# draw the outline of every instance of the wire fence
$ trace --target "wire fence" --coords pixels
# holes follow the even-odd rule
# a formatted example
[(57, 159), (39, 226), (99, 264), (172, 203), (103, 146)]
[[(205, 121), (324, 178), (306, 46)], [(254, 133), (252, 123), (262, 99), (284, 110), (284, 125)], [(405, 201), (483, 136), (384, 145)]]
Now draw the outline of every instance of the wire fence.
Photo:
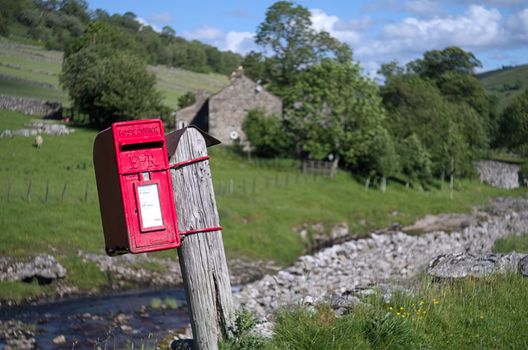
[(248, 195), (270, 190), (275, 189), (282, 189), (286, 190), (291, 187), (303, 184), (312, 184), (317, 182), (330, 181), (331, 179), (315, 173), (310, 175), (299, 172), (295, 173), (277, 174), (273, 176), (265, 176), (245, 178), (239, 179), (241, 178), (220, 179), (214, 181), (215, 192), (217, 196), (225, 196)]
[(40, 179), (30, 178), (26, 180), (16, 179), (8, 180), (0, 184), (0, 201), (5, 203), (16, 202), (39, 203), (74, 203), (87, 204), (92, 203), (97, 199), (96, 196), (95, 184), (90, 183), (68, 182), (58, 183), (47, 180), (43, 181)]
[[(89, 204), (98, 201), (95, 183), (74, 181), (67, 181), (63, 182), (46, 180), (34, 177), (27, 179), (8, 179), (0, 182), (0, 202), (8, 203), (13, 202), (40, 203), (62, 203)], [(317, 172), (309, 174), (298, 171), (292, 172), (278, 173), (274, 175), (264, 175), (242, 178), (238, 177), (228, 178), (213, 178), (216, 196), (222, 196), (249, 195), (274, 189), (287, 189), (295, 185), (331, 181), (329, 177)]]

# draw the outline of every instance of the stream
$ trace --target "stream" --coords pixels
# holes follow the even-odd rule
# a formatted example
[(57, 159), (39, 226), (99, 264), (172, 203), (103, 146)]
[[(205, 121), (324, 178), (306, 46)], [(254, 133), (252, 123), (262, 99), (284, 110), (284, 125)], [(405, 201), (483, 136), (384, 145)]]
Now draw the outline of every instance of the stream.
[[(184, 327), (190, 322), (183, 288), (152, 291), (135, 291), (103, 296), (86, 297), (59, 301), (51, 303), (8, 307), (0, 307), (0, 321), (15, 319), (28, 324), (35, 324), (36, 344), (37, 349), (94, 349), (155, 348), (155, 343), (168, 336), (168, 331)], [(60, 345), (54, 344), (53, 339), (61, 335), (65, 336), (66, 342)], [(0, 350), (5, 347), (0, 340)]]

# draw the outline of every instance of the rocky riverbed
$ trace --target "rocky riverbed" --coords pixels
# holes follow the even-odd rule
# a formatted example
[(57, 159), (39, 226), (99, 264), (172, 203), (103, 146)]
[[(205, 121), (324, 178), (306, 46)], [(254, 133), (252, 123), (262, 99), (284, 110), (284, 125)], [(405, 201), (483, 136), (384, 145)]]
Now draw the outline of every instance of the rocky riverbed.
[[(456, 265), (455, 276), (474, 275), (480, 273), (512, 271), (518, 268), (528, 272), (528, 257), (520, 254), (511, 254), (503, 256), (489, 255), (495, 241), (501, 237), (528, 232), (528, 198), (504, 198), (495, 200), (488, 205), (474, 208), (471, 214), (455, 214), (427, 216), (411, 226), (381, 230), (366, 237), (339, 243), (313, 254), (301, 256), (292, 266), (281, 270), (269, 263), (234, 260), (229, 262), (233, 284), (246, 284), (234, 295), (238, 307), (255, 312), (261, 320), (258, 330), (263, 336), (272, 334), (273, 313), (283, 306), (298, 305), (311, 306), (319, 302), (329, 302), (338, 313), (361, 300), (357, 297), (378, 291), (388, 300), (396, 289), (412, 293), (417, 277), (428, 269), (441, 277), (446, 276), (444, 266)], [(79, 257), (84, 261), (94, 263), (102, 270), (112, 275), (113, 288), (119, 289), (128, 282), (134, 281), (154, 286), (178, 285), (182, 279), (174, 260), (156, 258), (146, 255), (111, 258), (101, 255), (79, 252)], [(95, 329), (115, 329), (129, 337), (132, 331), (146, 332), (139, 320), (149, 320), (154, 324), (163, 317), (150, 310), (150, 316), (145, 318), (144, 305), (149, 303), (147, 299), (141, 301), (141, 305), (128, 311), (119, 309), (109, 311), (107, 306), (100, 306), (101, 314), (91, 314), (90, 322), (99, 323)], [(12, 348), (31, 348), (43, 341), (51, 348), (63, 339), (58, 337), (63, 334), (47, 332), (48, 339), (41, 340), (32, 328), (13, 317), (6, 317), (0, 324), (0, 345), (8, 345)], [(40, 278), (46, 280), (61, 279), (65, 272), (52, 257), (47, 256), (28, 263), (13, 262), (8, 259), (0, 260), (0, 276), (15, 276), (23, 279)], [(334, 235), (337, 242), (350, 235), (346, 225), (338, 225)], [(80, 310), (67, 319), (79, 319), (82, 324), (86, 323), (86, 310)], [(116, 323), (115, 318), (121, 313), (128, 317), (125, 322)], [(50, 325), (55, 319), (51, 316), (43, 321)], [(71, 334), (66, 334), (67, 343), (76, 338)], [(156, 265), (158, 272), (146, 268), (152, 264)], [(254, 277), (266, 275), (253, 283)], [(191, 337), (189, 331), (180, 338)], [(460, 261), (469, 266), (465, 271)], [(179, 296), (178, 303), (183, 306), (183, 300)], [(187, 322), (182, 318), (177, 322)]]
[(410, 281), (425, 271), (430, 261), (440, 254), (456, 253), (481, 254), (490, 252), (495, 241), (501, 237), (528, 232), (528, 200), (524, 198), (497, 198), (489, 205), (477, 207), (469, 215), (451, 215), (429, 216), (408, 227), (397, 230), (386, 230), (372, 233), (368, 237), (350, 241), (327, 248), (315, 254), (302, 256), (291, 266), (243, 287), (235, 297), (239, 307), (255, 312), (263, 322), (261, 329), (264, 333), (270, 329), (274, 311), (281, 307), (291, 305), (310, 305), (322, 301), (337, 304), (362, 293), (368, 293), (375, 289), (379, 289), (389, 297), (392, 290), (400, 285), (408, 285)]

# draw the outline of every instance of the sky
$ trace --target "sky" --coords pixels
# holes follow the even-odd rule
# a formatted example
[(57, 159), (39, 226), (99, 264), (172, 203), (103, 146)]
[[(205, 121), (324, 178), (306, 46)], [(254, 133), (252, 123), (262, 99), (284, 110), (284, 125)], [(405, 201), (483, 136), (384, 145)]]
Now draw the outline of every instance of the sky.
[[(359, 62), (366, 73), (374, 77), (380, 64), (396, 60), (403, 64), (420, 57), (428, 50), (439, 49), (454, 45), (474, 53), (484, 66), (477, 71), (486, 71), (508, 66), (528, 63), (528, 0), (486, 0), (482, 1), (464, 0), (378, 0), (362, 1), (340, 0), (302, 0), (295, 2), (310, 10), (315, 30), (326, 30), (333, 36), (351, 47), (355, 61)], [(222, 50), (230, 50), (244, 55), (251, 50), (262, 51), (254, 42), (253, 38), (259, 24), (264, 21), (266, 10), (276, 1), (258, 0), (208, 1), (202, 0), (125, 0), (88, 0), (90, 10), (101, 8), (112, 14), (132, 11), (139, 20), (159, 31), (165, 25), (171, 26), (179, 36), (189, 39), (196, 39), (215, 46)]]

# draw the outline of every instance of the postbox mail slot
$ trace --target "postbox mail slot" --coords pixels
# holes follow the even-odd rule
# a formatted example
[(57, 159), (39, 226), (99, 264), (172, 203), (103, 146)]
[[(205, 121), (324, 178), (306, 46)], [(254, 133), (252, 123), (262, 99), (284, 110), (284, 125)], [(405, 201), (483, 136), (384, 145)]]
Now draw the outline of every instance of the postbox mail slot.
[(101, 213), (107, 253), (113, 255), (130, 252), (135, 253), (153, 251), (178, 247), (180, 244), (173, 193), (164, 132), (161, 119), (114, 123), (111, 127), (98, 134), (94, 144), (94, 162)]
[(163, 141), (157, 141), (155, 142), (135, 143), (121, 143), (120, 146), (120, 150), (123, 152), (142, 149), (153, 148), (161, 148), (165, 145)]

